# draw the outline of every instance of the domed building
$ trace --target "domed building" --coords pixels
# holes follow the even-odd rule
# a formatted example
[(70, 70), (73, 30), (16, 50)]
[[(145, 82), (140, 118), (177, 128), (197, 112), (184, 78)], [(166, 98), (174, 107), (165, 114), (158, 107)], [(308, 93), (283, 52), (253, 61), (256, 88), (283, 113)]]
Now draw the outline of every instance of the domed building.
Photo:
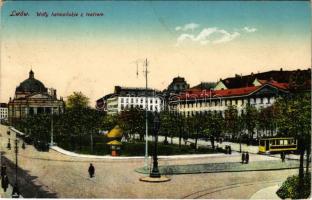
[(48, 90), (42, 82), (34, 78), (34, 73), (31, 69), (28, 79), (27, 79), (20, 83), (20, 85), (16, 87), (14, 99), (10, 98), (8, 106), (9, 112), (9, 122), (13, 123), (18, 120), (24, 118), (29, 115), (34, 115), (42, 113), (51, 114), (58, 114), (63, 112), (64, 108), (64, 103), (61, 97), (59, 100), (56, 95), (56, 90), (52, 88)]

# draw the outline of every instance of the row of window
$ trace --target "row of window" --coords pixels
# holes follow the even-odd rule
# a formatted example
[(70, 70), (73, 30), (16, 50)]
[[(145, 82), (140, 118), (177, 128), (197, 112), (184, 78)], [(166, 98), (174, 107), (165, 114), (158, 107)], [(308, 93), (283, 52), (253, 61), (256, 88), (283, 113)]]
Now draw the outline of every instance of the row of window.
[(204, 114), (211, 113), (216, 114), (218, 113), (223, 115), (224, 113), (224, 111), (219, 111), (213, 110), (215, 111), (192, 111), (182, 112), (184, 116), (194, 116), (198, 114)]
[[(144, 98), (139, 98), (141, 99), (137, 98), (130, 98), (130, 103), (134, 103), (134, 99), (135, 99), (135, 103), (141, 102), (140, 103), (142, 104), (144, 100)], [(129, 98), (121, 98), (121, 103), (129, 103)], [(151, 99), (149, 101), (151, 105), (153, 102), (153, 100), (154, 100), (155, 104), (159, 104), (158, 103), (159, 100), (157, 99)], [(148, 100), (146, 100), (146, 103), (148, 103)]]
[[(205, 101), (194, 102), (192, 103), (186, 103), (180, 102), (183, 104), (179, 105), (183, 108), (188, 108), (208, 106), (224, 106), (222, 105), (230, 106), (234, 105), (239, 106), (239, 105), (243, 106), (245, 104), (251, 104), (253, 105), (259, 103), (257, 104), (262, 104), (266, 103), (267, 104), (271, 104), (271, 100), (272, 101), (275, 99), (272, 97), (268, 97), (266, 98), (253, 98), (242, 100), (237, 100), (239, 99), (233, 100), (225, 100), (209, 101), (209, 100), (205, 102)], [(258, 101), (256, 100), (258, 99)]]
[[(206, 114), (210, 113), (210, 114), (214, 113), (212, 114), (216, 114), (218, 113), (223, 115), (224, 117), (225, 110), (219, 111), (214, 110), (212, 111), (206, 110), (204, 111), (186, 111), (182, 112), (184, 116), (194, 116), (200, 114)], [(245, 111), (243, 110), (238, 110), (238, 114), (241, 115), (239, 114), (244, 114)]]
[[(121, 104), (121, 110), (126, 110), (130, 108), (132, 109), (133, 108), (137, 107), (141, 109), (145, 109), (145, 106), (141, 105), (138, 106), (130, 105), (131, 106), (127, 105)], [(152, 111), (158, 111), (159, 109), (159, 107), (157, 106), (150, 105), (149, 108), (150, 111), (154, 110)]]

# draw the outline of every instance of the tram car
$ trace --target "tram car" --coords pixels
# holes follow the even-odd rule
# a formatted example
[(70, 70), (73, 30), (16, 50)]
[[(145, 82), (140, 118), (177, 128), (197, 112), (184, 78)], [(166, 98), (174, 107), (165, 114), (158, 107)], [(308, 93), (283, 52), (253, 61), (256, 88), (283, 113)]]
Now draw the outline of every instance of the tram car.
[(259, 153), (274, 153), (289, 152), (291, 153), (297, 151), (297, 140), (291, 137), (281, 137), (277, 138), (263, 138), (259, 140)]

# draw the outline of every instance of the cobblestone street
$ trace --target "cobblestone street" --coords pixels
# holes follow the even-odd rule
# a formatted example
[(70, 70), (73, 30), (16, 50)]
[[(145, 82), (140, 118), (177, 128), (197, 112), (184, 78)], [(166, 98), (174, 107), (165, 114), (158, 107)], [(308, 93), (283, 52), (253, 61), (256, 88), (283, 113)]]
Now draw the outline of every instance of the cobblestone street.
[[(27, 145), (25, 150), (19, 148), (19, 171), (20, 181), (28, 184), (20, 187), (33, 187), (30, 194), (21, 188), (21, 192), (24, 197), (94, 198), (250, 198), (254, 193), (263, 188), (279, 184), (285, 180), (288, 176), (297, 173), (297, 169), (291, 170), (260, 171), (254, 172), (211, 173), (182, 175), (175, 175), (171, 176), (171, 181), (157, 184), (153, 183), (140, 182), (139, 178), (145, 175), (135, 172), (135, 169), (142, 167), (145, 164), (143, 159), (112, 160), (106, 159), (95, 159), (72, 157), (66, 156), (52, 150), (49, 152), (38, 152), (31, 146)], [(204, 163), (240, 162), (240, 154), (226, 155), (222, 155), (202, 158), (190, 158), (176, 159), (164, 158), (160, 159), (160, 165), (174, 165)], [(1, 142), (1, 150), (5, 152), (5, 157), (11, 161), (10, 167), (14, 167), (15, 161), (13, 150), (9, 151), (6, 147), (8, 139), (7, 130), (5, 126), (0, 126)], [(249, 161), (278, 160), (278, 158), (252, 154)], [(91, 162), (95, 165), (95, 178), (90, 179), (88, 176), (88, 167)], [(11, 133), (11, 143), (15, 139), (14, 133)], [(8, 173), (15, 173), (12, 169)], [(40, 191), (36, 193), (35, 190)]]

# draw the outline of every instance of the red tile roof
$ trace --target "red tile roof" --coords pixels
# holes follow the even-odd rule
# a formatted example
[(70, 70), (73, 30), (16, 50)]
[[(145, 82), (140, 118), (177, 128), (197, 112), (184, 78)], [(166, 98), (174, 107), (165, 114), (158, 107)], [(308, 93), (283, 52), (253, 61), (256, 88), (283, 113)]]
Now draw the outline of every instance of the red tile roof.
[(188, 90), (187, 92), (180, 95), (179, 98), (180, 100), (191, 99), (195, 99), (212, 98), (221, 97), (240, 96), (247, 95), (257, 90), (265, 85), (270, 85), (272, 86), (283, 90), (288, 89), (288, 83), (279, 83), (275, 81), (272, 81), (260, 86), (255, 86), (239, 88), (222, 90), (200, 90), (196, 89), (192, 90)]

